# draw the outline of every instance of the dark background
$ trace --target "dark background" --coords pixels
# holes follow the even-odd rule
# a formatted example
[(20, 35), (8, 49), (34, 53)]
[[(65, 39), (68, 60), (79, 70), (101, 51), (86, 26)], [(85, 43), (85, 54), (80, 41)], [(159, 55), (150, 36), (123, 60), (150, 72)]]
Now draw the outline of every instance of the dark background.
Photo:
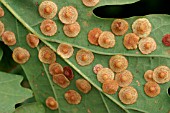
[(98, 16), (104, 18), (126, 18), (134, 16), (142, 16), (150, 14), (170, 14), (170, 0), (142, 0), (140, 1), (132, 4), (122, 5), (112, 5), (99, 7), (93, 10), (95, 11), (92, 12)]

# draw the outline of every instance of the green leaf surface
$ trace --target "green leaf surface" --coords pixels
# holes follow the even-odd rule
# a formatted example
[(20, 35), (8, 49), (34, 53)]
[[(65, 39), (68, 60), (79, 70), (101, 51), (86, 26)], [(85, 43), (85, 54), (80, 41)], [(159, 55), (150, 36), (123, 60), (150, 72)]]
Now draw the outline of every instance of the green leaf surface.
[(44, 107), (41, 103), (35, 102), (33, 103), (31, 103), (23, 105), (17, 108), (14, 113), (45, 113), (45, 111)]
[[(156, 40), (158, 47), (156, 51), (149, 55), (143, 55), (137, 50), (132, 51), (128, 51), (123, 47), (122, 42), (122, 37), (116, 37), (116, 44), (115, 48), (105, 49), (88, 44), (87, 35), (88, 31), (95, 27), (99, 27), (103, 30), (110, 30), (111, 22), (115, 19), (103, 19), (95, 17), (92, 13), (92, 8), (87, 8), (82, 5), (81, 1), (76, 1), (72, 0), (68, 2), (56, 1), (60, 10), (61, 6), (72, 5), (78, 9), (79, 13), (79, 17), (78, 21), (80, 24), (82, 29), (78, 37), (71, 39), (65, 36), (62, 30), (63, 25), (56, 16), (54, 19), (56, 22), (58, 27), (58, 31), (56, 35), (52, 37), (47, 37), (42, 34), (39, 29), (39, 26), (43, 19), (39, 16), (38, 11), (38, 6), (36, 6), (36, 1), (25, 1), (17, 0), (13, 1), (9, 0), (0, 0), (5, 6), (11, 13), (10, 13), (4, 8), (6, 12), (5, 17), (1, 19), (7, 27), (5, 28), (11, 30), (17, 35), (17, 44), (9, 48), (14, 49), (14, 47), (20, 46), (27, 49), (30, 52), (31, 56), (30, 60), (25, 64), (21, 65), (23, 69), (26, 74), (37, 101), (42, 103), (45, 107), (45, 100), (48, 96), (53, 96), (59, 103), (59, 109), (56, 111), (52, 111), (46, 107), (46, 113), (51, 113), (55, 112), (62, 113), (69, 113), (67, 112), (76, 113), (114, 113), (112, 112), (121, 113), (141, 113), (145, 112), (166, 113), (170, 110), (168, 106), (170, 106), (169, 98), (167, 90), (170, 86), (170, 82), (160, 85), (161, 89), (160, 95), (154, 98), (150, 98), (146, 96), (143, 90), (143, 87), (146, 82), (143, 77), (144, 72), (149, 69), (153, 69), (160, 65), (166, 65), (170, 67), (169, 53), (169, 47), (165, 47), (161, 42), (162, 36), (168, 32), (170, 20), (170, 15), (149, 15), (144, 17), (149, 19), (152, 25), (152, 29), (151, 36)], [(34, 49), (29, 48), (26, 42), (25, 38), (28, 32), (31, 32), (37, 35), (41, 40), (44, 43), (55, 51), (59, 43), (63, 42), (72, 44), (74, 46), (80, 48), (85, 48), (90, 50), (94, 52), (95, 58), (94, 62), (88, 66), (82, 67), (78, 65), (75, 59), (75, 53), (79, 49), (75, 48), (74, 55), (69, 59), (62, 59), (57, 55), (57, 61), (64, 66), (69, 65), (74, 69), (75, 79), (71, 81), (71, 85), (67, 88), (63, 89), (56, 85), (52, 82), (52, 78), (48, 71), (48, 66), (40, 62), (38, 58), (38, 52), (40, 48), (44, 44), (40, 44), (38, 48)], [(102, 64), (104, 67), (108, 67), (108, 62), (111, 56), (109, 56), (117, 53), (125, 55), (129, 62), (128, 70), (132, 72), (134, 76), (134, 79), (131, 85), (137, 89), (139, 95), (138, 99), (136, 103), (132, 105), (125, 105), (121, 103), (118, 97), (118, 92), (114, 95), (108, 95), (103, 93), (101, 88), (101, 84), (97, 81), (96, 76), (92, 71), (93, 66), (98, 63)], [(80, 93), (82, 96), (82, 100), (81, 104), (77, 105), (69, 105), (65, 100), (63, 94), (69, 89), (74, 89), (79, 92), (75, 86), (75, 80), (82, 77), (86, 79), (94, 86), (89, 94), (84, 94)], [(133, 17), (126, 19), (129, 23), (130, 27), (135, 18), (136, 19), (140, 17)], [(105, 5), (106, 2), (102, 1), (99, 5)], [(115, 0), (113, 4), (121, 4)], [(107, 4), (112, 4), (112, 2), (108, 0)], [(123, 5), (127, 2), (125, 0), (122, 3)], [(128, 32), (132, 32), (130, 28)], [(12, 13), (15, 17), (10, 14)], [(136, 52), (139, 52), (137, 55)]]
[(24, 78), (18, 75), (10, 74), (2, 72), (0, 72), (0, 113), (10, 113), (14, 111), (15, 109), (15, 104), (20, 103), (29, 98), (32, 97), (32, 91), (28, 89), (26, 89), (20, 86), (20, 83), (22, 80)]

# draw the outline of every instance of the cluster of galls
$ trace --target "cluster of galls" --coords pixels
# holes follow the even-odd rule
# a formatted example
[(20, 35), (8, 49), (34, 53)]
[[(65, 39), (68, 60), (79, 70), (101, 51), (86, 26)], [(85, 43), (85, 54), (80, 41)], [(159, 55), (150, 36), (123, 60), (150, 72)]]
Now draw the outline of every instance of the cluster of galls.
[[(0, 21), (0, 35), (2, 39), (2, 40), (4, 43), (5, 44), (9, 46), (12, 46), (16, 44), (16, 39), (15, 34), (11, 31), (7, 31), (5, 30), (5, 26), (3, 22)], [(5, 15), (4, 11), (0, 6), (0, 17), (3, 17)]]
[[(45, 18), (45, 20), (41, 23), (40, 28), (41, 32), (45, 35), (48, 36), (52, 36), (56, 34), (57, 30), (57, 26), (55, 22), (56, 21), (50, 20), (56, 16), (58, 9), (57, 5), (54, 2), (50, 1), (43, 1), (39, 6), (39, 13), (41, 17)], [(62, 7), (59, 12), (58, 15), (59, 20), (64, 24), (63, 30), (65, 35), (71, 38), (73, 38), (77, 36), (79, 34), (80, 30), (80, 26), (78, 22), (77, 21), (78, 17), (78, 13), (77, 9), (73, 6), (64, 6), (66, 7)], [(90, 7), (96, 6), (99, 2), (99, 0), (82, 0), (82, 2), (85, 6)]]
[[(48, 36), (52, 36), (56, 34), (57, 30), (57, 26), (55, 21), (51, 20), (53, 18), (56, 16), (58, 9), (57, 5), (54, 2), (50, 1), (46, 1), (42, 2), (39, 6), (39, 13), (41, 17), (45, 18), (45, 20), (41, 23), (40, 28), (41, 32), (45, 35)], [(78, 12), (75, 7), (71, 6), (65, 6), (64, 8), (63, 6), (59, 12), (58, 17), (60, 21), (64, 24), (63, 30), (66, 36), (71, 37), (71, 38), (75, 37), (79, 34), (80, 30), (80, 26), (78, 22), (76, 22), (78, 17)]]
[[(97, 74), (97, 80), (102, 83), (102, 88), (103, 92), (104, 92), (108, 94), (115, 94), (117, 92), (119, 87), (122, 87), (120, 91), (119, 92), (119, 99), (120, 99), (122, 103), (127, 104), (132, 104), (136, 102), (138, 97), (138, 94), (137, 90), (133, 87), (128, 85), (132, 84), (131, 83), (133, 79), (133, 77), (132, 73), (128, 70), (126, 70), (128, 66), (128, 62), (126, 58), (124, 56), (120, 55), (114, 55), (116, 56), (112, 56), (109, 61), (109, 67), (111, 68), (105, 68), (100, 64), (95, 65), (93, 69), (94, 73)], [(115, 71), (116, 75), (114, 73)]]
[(49, 70), (49, 71), (53, 78), (53, 82), (60, 86), (60, 87), (65, 88), (69, 86), (70, 84), (70, 79), (71, 81), (74, 77), (73, 71), (72, 70), (69, 66), (63, 67), (62, 68), (61, 64), (55, 62), (51, 64), (50, 63)]
[[(61, 64), (55, 62), (51, 64), (50, 63), (49, 70), (49, 71), (53, 78), (53, 82), (60, 86), (61, 88), (65, 88), (69, 87), (70, 83), (70, 82), (74, 77), (72, 69), (68, 66), (62, 67)], [(73, 90), (69, 90), (65, 92), (64, 96), (66, 100), (69, 104), (78, 104), (80, 103), (82, 98), (80, 94), (76, 91), (72, 89)], [(77, 79), (76, 81), (76, 85), (77, 89), (83, 93), (87, 93), (91, 90), (91, 86), (89, 82), (87, 80), (83, 79)], [(48, 108), (49, 107), (51, 109), (47, 103), (47, 101), (46, 103)], [(47, 97), (47, 100), (46, 101), (49, 99)]]
[[(45, 46), (44, 46), (39, 50), (39, 54), (38, 56), (40, 61), (47, 64), (51, 64), (49, 66), (49, 72), (52, 76), (53, 82), (62, 88), (66, 88), (69, 87), (70, 83), (70, 82), (74, 77), (74, 75), (72, 69), (68, 66), (62, 67), (62, 65), (56, 62), (56, 55), (49, 47)], [(68, 90), (64, 95), (65, 98), (69, 104), (79, 104), (81, 101), (81, 96), (77, 91), (73, 90)], [(57, 52), (62, 56), (65, 58), (69, 58), (73, 53), (73, 49), (72, 46), (65, 44), (60, 44), (58, 47)], [(91, 89), (91, 86), (89, 82), (84, 79), (80, 79), (76, 80), (76, 86), (80, 91), (84, 93), (88, 93)], [(56, 100), (52, 97), (50, 97), (46, 99), (46, 104), (49, 109), (54, 110), (58, 109), (58, 105), (59, 107), (57, 100)], [(68, 52), (70, 52), (71, 50), (71, 53), (67, 53)], [(65, 54), (66, 52), (67, 54)]]
[[(24, 64), (25, 63), (29, 60), (30, 56), (30, 55), (29, 51), (24, 48), (20, 47), (17, 47), (13, 50), (12, 57), (14, 60), (16, 62), (20, 64)], [(4, 25), (0, 20), (0, 35), (2, 39), (2, 40), (4, 43), (5, 44), (9, 46), (14, 46), (17, 42), (15, 35), (12, 31), (5, 31), (5, 29)], [(33, 34), (29, 33), (26, 37), (26, 41), (28, 45), (32, 48), (34, 48), (38, 46), (39, 42), (39, 40), (37, 36)], [(0, 17), (3, 17), (4, 15), (4, 11), (0, 6)]]
[[(49, 71), (52, 76), (53, 82), (62, 88), (66, 88), (69, 87), (70, 83), (70, 82), (74, 77), (74, 75), (72, 69), (68, 66), (62, 67), (62, 65), (56, 62), (56, 55), (49, 47), (45, 46), (44, 46), (39, 50), (39, 54), (38, 56), (40, 61), (47, 64), (51, 64), (49, 66)], [(68, 90), (64, 95), (65, 98), (69, 104), (79, 104), (81, 101), (81, 96), (77, 91), (73, 90)], [(67, 44), (60, 44), (58, 47), (56, 52), (64, 58), (70, 58), (72, 55), (74, 50), (72, 46)], [(91, 86), (89, 82), (84, 79), (80, 79), (76, 80), (76, 86), (80, 91), (84, 93), (88, 93), (91, 89)], [(51, 108), (49, 104), (52, 102), (48, 102), (49, 98), (48, 97), (46, 101), (47, 107), (48, 107), (53, 110), (54, 110), (52, 106)], [(57, 103), (53, 105), (58, 106), (58, 103), (56, 100), (54, 101), (54, 99), (51, 99), (49, 100), (54, 102), (51, 103)], [(56, 110), (58, 107), (56, 108), (55, 106)]]
[(160, 92), (161, 88), (160, 88), (159, 84), (163, 84), (169, 82), (170, 80), (170, 71), (169, 67), (165, 66), (160, 66), (156, 67), (153, 71), (151, 70), (147, 70), (144, 75), (144, 77), (147, 82), (144, 87), (144, 90), (147, 96), (148, 95), (150, 97), (155, 97), (160, 94)]
[[(134, 21), (132, 25), (132, 29), (133, 33), (129, 33), (124, 36), (124, 38), (123, 43), (126, 48), (126, 49), (131, 50), (137, 49), (138, 45), (140, 50), (142, 54), (148, 54), (156, 50), (156, 43), (154, 39), (147, 36), (150, 34), (152, 26), (151, 25), (148, 19), (144, 18), (140, 18), (135, 21)], [(123, 19), (116, 19), (112, 22), (111, 27), (111, 31), (113, 32), (107, 31), (103, 31), (99, 28), (94, 28), (94, 29), (89, 31), (88, 36), (88, 40), (91, 44), (96, 45), (98, 45), (104, 48), (109, 48), (114, 47), (116, 42), (115, 37), (114, 35), (119, 36), (123, 36), (128, 30), (129, 25), (127, 21)]]
[[(12, 58), (13, 56), (14, 61), (20, 64), (24, 64), (25, 63), (29, 60), (30, 56), (30, 55), (29, 51), (25, 49), (20, 47), (16, 47), (13, 51)], [(29, 46), (29, 47), (33, 48), (37, 47), (39, 43), (39, 39), (36, 35), (29, 33), (28, 35), (27, 33), (26, 40), (26, 41)]]

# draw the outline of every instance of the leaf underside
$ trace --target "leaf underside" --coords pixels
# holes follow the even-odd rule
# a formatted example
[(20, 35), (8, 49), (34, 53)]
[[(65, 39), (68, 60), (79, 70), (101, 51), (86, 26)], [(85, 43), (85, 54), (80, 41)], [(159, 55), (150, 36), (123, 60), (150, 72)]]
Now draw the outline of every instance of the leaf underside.
[[(37, 102), (41, 102), (45, 107), (46, 113), (50, 113), (55, 112), (49, 109), (45, 106), (45, 99), (49, 96), (53, 96), (59, 103), (59, 108), (56, 112), (62, 113), (95, 113), (114, 113), (112, 112), (121, 113), (156, 112), (154, 113), (163, 112), (168, 113), (170, 104), (169, 98), (167, 90), (170, 86), (170, 82), (160, 85), (161, 89), (160, 95), (154, 98), (147, 97), (143, 91), (143, 87), (146, 82), (143, 77), (144, 72), (149, 69), (153, 69), (160, 65), (166, 65), (170, 67), (170, 58), (169, 54), (170, 48), (164, 46), (161, 41), (163, 34), (169, 33), (170, 25), (170, 15), (152, 15), (142, 16), (148, 18), (152, 25), (152, 33), (149, 35), (155, 39), (158, 46), (156, 51), (148, 55), (141, 54), (139, 50), (134, 50), (130, 51), (126, 50), (122, 43), (123, 36), (116, 36), (116, 46), (113, 48), (105, 49), (91, 45), (87, 40), (87, 35), (88, 31), (96, 27), (100, 27), (103, 31), (110, 30), (110, 25), (114, 19), (102, 19), (95, 16), (92, 12), (93, 8), (88, 8), (83, 5), (81, 1), (71, 0), (66, 2), (57, 0), (58, 1), (53, 1), (58, 5), (58, 9), (61, 9), (63, 6), (72, 5), (77, 8), (79, 14), (78, 21), (81, 26), (81, 31), (77, 38), (69, 38), (65, 36), (62, 30), (63, 24), (59, 20), (57, 16), (53, 19), (57, 23), (58, 31), (55, 36), (49, 37), (45, 36), (41, 33), (39, 28), (40, 24), (43, 20), (38, 13), (38, 6), (36, 5), (37, 1), (35, 0), (24, 1), (20, 0), (1, 0), (4, 6), (2, 6), (5, 11), (5, 16), (1, 20), (5, 25), (6, 30), (11, 30), (16, 34), (17, 40), (17, 45), (9, 47), (13, 50), (15, 47), (20, 46), (27, 49), (30, 52), (31, 56), (29, 60), (26, 64), (21, 65), (28, 79), (35, 96)], [(136, 103), (132, 105), (125, 105), (121, 103), (118, 97), (118, 92), (113, 95), (108, 95), (103, 93), (101, 88), (101, 84), (97, 81), (96, 76), (92, 71), (92, 69), (95, 65), (99, 63), (103, 65), (104, 67), (108, 67), (108, 62), (111, 56), (116, 54), (121, 54), (125, 55), (129, 62), (128, 70), (131, 71), (134, 77), (133, 82), (130, 84), (137, 89), (138, 93), (138, 99)], [(68, 88), (64, 89), (61, 88), (52, 82), (52, 78), (48, 70), (48, 65), (41, 63), (38, 58), (38, 52), (41, 47), (45, 45), (56, 51), (57, 47), (59, 43), (68, 43), (74, 45), (74, 55), (69, 59), (62, 59), (57, 54), (57, 61), (63, 66), (70, 65), (74, 69), (74, 73), (75, 77), (71, 84)], [(92, 64), (88, 66), (82, 67), (78, 65), (75, 59), (76, 52), (80, 49), (78, 48), (83, 48), (88, 49), (94, 52), (95, 58)], [(73, 89), (79, 92), (82, 97), (82, 102), (78, 105), (70, 105), (65, 101), (64, 97), (64, 93), (69, 89)], [(81, 93), (75, 86), (75, 82), (78, 78), (82, 78), (82, 77), (88, 80), (93, 86), (91, 93), (85, 94)], [(36, 34), (42, 42), (36, 49), (31, 49), (27, 44), (25, 38), (29, 32)], [(96, 7), (108, 4), (112, 5), (121, 4), (126, 4), (136, 2), (139, 0), (106, 0), (100, 2)], [(125, 19), (129, 22), (129, 28), (128, 33), (132, 32), (131, 27), (133, 21), (140, 17), (133, 17)], [(37, 2), (41, 4), (41, 1)]]

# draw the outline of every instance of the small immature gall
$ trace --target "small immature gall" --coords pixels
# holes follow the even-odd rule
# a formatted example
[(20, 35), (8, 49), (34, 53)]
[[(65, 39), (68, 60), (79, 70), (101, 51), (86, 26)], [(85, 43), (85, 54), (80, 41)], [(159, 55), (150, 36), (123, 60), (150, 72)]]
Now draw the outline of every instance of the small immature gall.
[(131, 72), (127, 70), (125, 70), (121, 72), (116, 74), (115, 79), (118, 83), (120, 87), (125, 87), (131, 84), (132, 80), (133, 80), (133, 76)]
[(75, 7), (71, 6), (68, 6), (64, 7), (60, 10), (58, 15), (61, 22), (65, 24), (72, 24), (76, 22), (78, 17), (78, 13)]
[(144, 77), (147, 82), (151, 81), (154, 82), (153, 77), (153, 71), (151, 70), (147, 70), (144, 75)]
[(53, 82), (57, 84), (58, 85), (63, 88), (67, 88), (70, 84), (70, 81), (66, 78), (64, 74), (55, 74), (57, 75), (53, 75)]
[(153, 73), (153, 77), (154, 81), (156, 81), (158, 83), (162, 84), (170, 81), (170, 71), (169, 67), (165, 66), (158, 66), (158, 67), (154, 69)]
[(144, 18), (140, 18), (135, 21), (134, 22), (132, 25), (132, 29), (135, 34), (142, 38), (147, 37), (150, 33), (152, 28), (151, 24), (148, 19)]
[(4, 15), (4, 9), (3, 11), (2, 7), (0, 7), (0, 17), (3, 17)]
[(73, 54), (74, 50), (72, 46), (72, 45), (62, 43), (60, 44), (59, 45), (57, 49), (57, 53), (63, 58), (70, 58)]
[(123, 88), (122, 88), (119, 93), (119, 99), (120, 99), (122, 103), (127, 104), (133, 104), (137, 101), (138, 95), (138, 93), (136, 89), (130, 86), (128, 86)]
[(99, 37), (98, 42), (101, 47), (105, 48), (109, 48), (114, 47), (115, 43), (115, 38), (114, 34), (108, 31), (106, 31), (102, 32), (102, 33)]
[(103, 92), (107, 93), (108, 94), (115, 94), (117, 91), (119, 87), (118, 83), (116, 82), (118, 81), (112, 80), (107, 80), (103, 82), (102, 88)]
[(114, 55), (116, 56), (112, 56), (109, 61), (109, 65), (113, 72), (120, 72), (125, 70), (128, 66), (128, 62), (126, 58), (124, 56), (120, 55)]
[(53, 62), (55, 63), (51, 63), (49, 66), (49, 71), (51, 75), (62, 74), (63, 72), (63, 68), (59, 63)]
[(80, 91), (84, 93), (88, 93), (91, 89), (91, 85), (87, 80), (83, 79), (80, 79), (76, 80), (76, 86)]
[(94, 56), (92, 52), (88, 50), (82, 49), (78, 51), (76, 55), (76, 60), (79, 65), (84, 66), (88, 65), (92, 63), (94, 59)]
[(56, 61), (56, 53), (55, 55), (54, 51), (52, 51), (49, 47), (45, 46), (43, 46), (39, 51), (39, 52), (38, 56), (40, 61), (47, 64), (50, 64)]
[(122, 19), (115, 19), (112, 23), (111, 28), (112, 32), (116, 35), (120, 36), (123, 35), (127, 32), (129, 26), (127, 21), (126, 21)]
[(160, 94), (160, 90), (161, 90), (159, 85), (155, 82), (147, 82), (144, 87), (144, 90), (147, 96), (148, 95), (150, 97), (155, 97)]
[(18, 47), (14, 49), (12, 55), (12, 59), (13, 57), (14, 61), (20, 64), (24, 64), (25, 63), (29, 60), (30, 56), (29, 52), (25, 49), (20, 47)]
[(114, 74), (112, 70), (108, 68), (102, 68), (97, 74), (97, 80), (102, 83), (107, 80), (113, 80), (114, 78)]
[(91, 30), (90, 30), (88, 34), (88, 40), (91, 44), (96, 45), (98, 45), (98, 39), (102, 32), (103, 31), (99, 28), (95, 28)]
[(54, 110), (58, 109), (58, 103), (53, 97), (49, 97), (45, 100), (47, 101), (45, 102), (47, 107), (52, 110)]
[(39, 43), (39, 39), (36, 35), (29, 33), (26, 37), (27, 44), (32, 48), (33, 48), (37, 47)]
[(166, 46), (170, 46), (170, 34), (165, 34), (167, 35), (164, 35), (162, 39), (162, 43)]
[(124, 43), (124, 46), (128, 49), (137, 49), (138, 41), (139, 43), (139, 38), (136, 34), (132, 33), (129, 33), (125, 35), (123, 45)]
[(74, 38), (75, 37), (79, 34), (80, 30), (80, 26), (78, 22), (74, 22), (76, 23), (69, 24), (65, 24), (63, 28), (63, 30), (66, 36), (71, 37), (69, 38)]
[(100, 0), (82, 0), (83, 4), (88, 7), (92, 7), (97, 5), (98, 4)]
[(100, 64), (96, 64), (93, 68), (93, 72), (96, 74), (104, 67)]
[(154, 39), (150, 37), (145, 37), (147, 38), (142, 38), (139, 42), (138, 47), (139, 45), (139, 49), (142, 53), (143, 54), (149, 54), (154, 51), (155, 51), (157, 47), (156, 43)]
[(43, 1), (39, 6), (39, 12), (40, 16), (44, 18), (51, 19), (54, 17), (55, 17), (56, 14), (58, 9), (57, 6), (54, 2), (50, 1)]
[(43, 34), (47, 36), (51, 36), (55, 35), (55, 34), (57, 31), (57, 25), (56, 24), (53, 20), (47, 19), (43, 21), (40, 26), (40, 29)]
[(7, 31), (3, 32), (2, 36), (2, 40), (4, 43), (5, 44), (9, 46), (15, 45), (16, 43), (16, 38), (14, 33), (10, 31)]
[(65, 92), (64, 96), (66, 100), (69, 104), (79, 104), (81, 101), (81, 95), (77, 92), (74, 90), (67, 90), (69, 91)]
[(75, 77), (74, 76), (72, 69), (68, 66), (66, 66), (62, 69), (64, 70), (63, 73), (69, 80), (71, 80)]
[(0, 20), (0, 37), (2, 35), (5, 29), (4, 25)]

